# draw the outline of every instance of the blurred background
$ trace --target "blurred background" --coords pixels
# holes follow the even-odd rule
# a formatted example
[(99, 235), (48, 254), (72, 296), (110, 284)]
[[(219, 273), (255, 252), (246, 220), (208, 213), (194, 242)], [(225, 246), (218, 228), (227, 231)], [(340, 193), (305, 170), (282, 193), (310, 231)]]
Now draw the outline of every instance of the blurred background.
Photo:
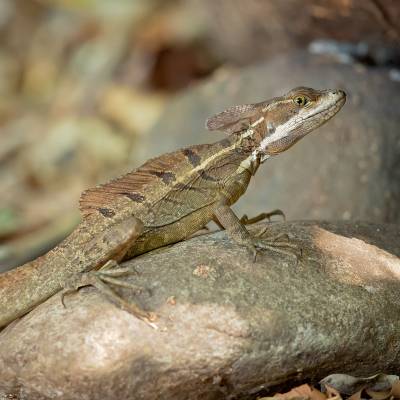
[(301, 85), (319, 88), (340, 87), (348, 93), (348, 102), (340, 114), (316, 133), (306, 138), (289, 151), (266, 163), (236, 208), (238, 213), (254, 214), (278, 208), (284, 210), (288, 219), (337, 219), (400, 223), (400, 1), (394, 0), (123, 0), (0, 0), (0, 272), (19, 265), (45, 252), (68, 234), (79, 221), (78, 200), (82, 190), (135, 168), (148, 158), (186, 145), (219, 140), (224, 134), (204, 132), (205, 118), (231, 105), (264, 100)]

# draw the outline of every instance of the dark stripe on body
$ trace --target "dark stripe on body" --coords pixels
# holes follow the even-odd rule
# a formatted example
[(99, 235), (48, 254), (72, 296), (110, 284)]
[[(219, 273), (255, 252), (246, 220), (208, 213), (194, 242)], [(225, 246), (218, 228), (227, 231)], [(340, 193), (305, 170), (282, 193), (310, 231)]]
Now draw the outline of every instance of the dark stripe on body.
[(141, 203), (145, 200), (145, 197), (142, 195), (138, 193), (121, 193), (131, 200), (136, 202)]
[(194, 185), (181, 183), (177, 183), (175, 186), (175, 189), (182, 191), (186, 190), (193, 191), (203, 191), (202, 189), (197, 187)]
[(218, 179), (209, 174), (204, 170), (200, 170), (199, 173), (200, 178), (204, 180), (209, 181), (216, 182)]
[(149, 173), (158, 177), (161, 179), (162, 179), (163, 183), (168, 184), (176, 180), (176, 178), (175, 174), (171, 172), (159, 171), (153, 170), (155, 171), (149, 171)]
[(114, 216), (115, 216), (115, 212), (109, 209), (105, 208), (99, 208), (98, 211), (105, 217), (110, 218)]
[(185, 149), (184, 148), (183, 153), (187, 158), (193, 167), (197, 167), (200, 163), (201, 161), (201, 157), (192, 150), (190, 149)]
[(231, 142), (229, 138), (226, 138), (220, 141), (220, 145), (224, 148), (230, 146), (231, 144)]
[(166, 201), (177, 206), (181, 206), (183, 204), (180, 201), (176, 200), (173, 198), (167, 196), (162, 199), (164, 201)]

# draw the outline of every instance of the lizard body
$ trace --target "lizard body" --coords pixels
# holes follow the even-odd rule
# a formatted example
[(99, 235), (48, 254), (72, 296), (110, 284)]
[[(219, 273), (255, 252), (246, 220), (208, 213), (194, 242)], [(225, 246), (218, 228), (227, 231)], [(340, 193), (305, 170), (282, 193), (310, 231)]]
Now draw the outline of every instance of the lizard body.
[[(81, 195), (80, 206), (83, 217), (81, 223), (68, 238), (47, 254), (10, 272), (0, 275), (0, 327), (4, 326), (63, 288), (74, 275), (99, 269), (110, 260), (118, 261), (130, 258), (162, 246), (183, 240), (202, 228), (211, 220), (215, 220), (225, 228), (234, 240), (245, 246), (255, 254), (256, 247), (264, 247), (252, 237), (230, 208), (246, 190), (251, 178), (266, 159), (287, 149), (308, 133), (327, 121), (340, 110), (345, 101), (345, 93), (336, 89), (320, 91), (307, 88), (296, 88), (283, 96), (264, 102), (233, 107), (208, 119), (206, 127), (210, 130), (221, 130), (229, 133), (227, 137), (213, 144), (196, 145), (149, 160), (138, 169), (108, 183), (86, 191)], [(146, 315), (134, 309), (133, 313), (145, 320)]]

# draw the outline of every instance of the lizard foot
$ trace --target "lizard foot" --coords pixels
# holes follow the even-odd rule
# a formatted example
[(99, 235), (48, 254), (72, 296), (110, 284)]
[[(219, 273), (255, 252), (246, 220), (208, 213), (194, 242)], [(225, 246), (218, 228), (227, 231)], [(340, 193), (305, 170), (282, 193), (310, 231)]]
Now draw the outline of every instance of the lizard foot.
[(138, 306), (132, 302), (128, 302), (111, 289), (110, 284), (117, 286), (131, 289), (138, 293), (142, 291), (142, 288), (118, 278), (134, 273), (131, 269), (124, 267), (120, 267), (116, 261), (110, 259), (103, 267), (96, 271), (91, 271), (77, 275), (70, 281), (68, 286), (64, 290), (61, 295), (61, 302), (65, 308), (65, 296), (75, 292), (80, 288), (86, 286), (92, 286), (94, 287), (111, 302), (120, 308), (128, 312), (147, 323), (154, 328), (158, 327), (153, 323), (157, 316), (153, 313), (144, 311)]
[(302, 256), (302, 251), (297, 244), (290, 242), (287, 234), (280, 234), (274, 237), (270, 237), (265, 239), (261, 239), (259, 233), (257, 236), (253, 237), (251, 243), (246, 246), (250, 252), (253, 258), (254, 263), (260, 250), (268, 250), (284, 255), (294, 258), (297, 265)]
[(281, 216), (285, 222), (286, 218), (285, 215), (283, 211), (279, 209), (276, 209), (272, 211), (267, 213), (261, 213), (258, 215), (252, 218), (248, 218), (248, 217), (245, 213), (240, 220), (241, 224), (248, 225), (256, 223), (266, 219), (268, 219), (268, 221), (271, 221), (271, 217), (276, 216)]

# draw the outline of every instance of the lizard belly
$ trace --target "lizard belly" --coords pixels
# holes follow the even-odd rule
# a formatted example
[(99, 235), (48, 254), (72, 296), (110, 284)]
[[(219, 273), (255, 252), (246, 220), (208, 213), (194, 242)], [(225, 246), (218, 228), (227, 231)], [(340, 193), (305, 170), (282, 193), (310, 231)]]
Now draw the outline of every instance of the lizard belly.
[(125, 259), (128, 259), (147, 252), (154, 249), (184, 240), (194, 233), (201, 229), (209, 222), (213, 219), (215, 204), (212, 204), (197, 210), (169, 224), (152, 228), (146, 227), (143, 234), (135, 241), (127, 253)]
[[(143, 222), (145, 226), (144, 232), (133, 244), (127, 253), (125, 259), (131, 258), (157, 248), (184, 240), (199, 230), (205, 227), (207, 223), (213, 220), (216, 207), (220, 204), (221, 199), (225, 199), (228, 205), (234, 204), (242, 195), (245, 191), (249, 183), (251, 176), (249, 172), (245, 170), (234, 176), (225, 183), (222, 190), (220, 189), (214, 196), (214, 200), (210, 203), (189, 212), (186, 210), (187, 214), (173, 220), (172, 222), (161, 225), (156, 225), (157, 219), (146, 219), (149, 217), (144, 215)], [(157, 226), (149, 226), (149, 220)]]

